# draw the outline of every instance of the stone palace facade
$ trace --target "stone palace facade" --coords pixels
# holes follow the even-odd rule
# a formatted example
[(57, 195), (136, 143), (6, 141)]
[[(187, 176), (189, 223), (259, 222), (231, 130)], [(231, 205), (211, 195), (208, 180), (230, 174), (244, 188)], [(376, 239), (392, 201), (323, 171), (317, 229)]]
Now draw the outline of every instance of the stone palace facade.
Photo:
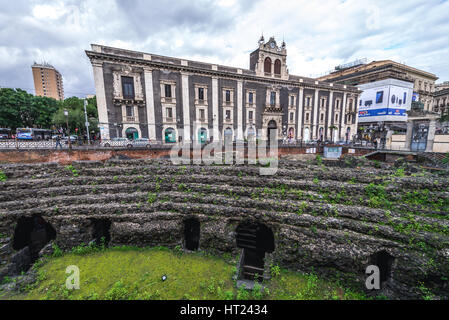
[(269, 131), (279, 139), (310, 141), (315, 140), (351, 140), (357, 129), (357, 109), (360, 92), (356, 87), (319, 81), (315, 79), (290, 75), (286, 65), (287, 52), (285, 42), (279, 47), (272, 36), (267, 42), (261, 37), (258, 48), (250, 54), (250, 69), (242, 69), (144, 53), (97, 45), (92, 45), (92, 49), (85, 52), (92, 62), (96, 91), (101, 139), (110, 139), (118, 137), (147, 138), (167, 143), (199, 141), (203, 142), (231, 139), (235, 141), (255, 139), (267, 140)]

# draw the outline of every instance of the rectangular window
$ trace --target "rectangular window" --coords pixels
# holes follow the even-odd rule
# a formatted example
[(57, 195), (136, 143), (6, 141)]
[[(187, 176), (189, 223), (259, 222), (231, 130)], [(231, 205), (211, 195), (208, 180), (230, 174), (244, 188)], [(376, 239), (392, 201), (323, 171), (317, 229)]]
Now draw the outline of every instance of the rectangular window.
[(340, 104), (340, 100), (336, 100), (336, 109), (339, 109)]
[(290, 121), (292, 122), (294, 119), (294, 114), (292, 111), (290, 114)]
[(290, 99), (290, 105), (293, 106), (294, 106), (294, 96), (291, 96)]
[(171, 85), (169, 84), (165, 84), (165, 96), (166, 98), (170, 98), (172, 97), (171, 92)]
[(173, 116), (173, 112), (172, 108), (167, 108), (166, 110), (166, 114), (167, 118), (172, 118)]
[(198, 99), (200, 100), (204, 100), (204, 88), (198, 88)]
[(335, 116), (335, 122), (338, 122), (339, 116), (337, 113)]
[(126, 116), (128, 117), (132, 117), (134, 112), (133, 113), (134, 109), (133, 106), (126, 106)]
[(309, 113), (306, 113), (306, 117), (305, 120), (308, 121), (309, 121)]
[(226, 102), (230, 102), (231, 101), (230, 90), (226, 90), (225, 92), (225, 96)]
[(248, 116), (249, 120), (253, 120), (253, 111), (249, 111), (248, 114)]
[(311, 105), (311, 98), (309, 97), (307, 97), (307, 102), (306, 104), (309, 108)]
[(383, 93), (384, 93), (383, 91), (379, 91), (378, 93), (377, 91), (376, 98), (376, 104), (379, 104), (383, 102)]
[(231, 111), (230, 110), (226, 110), (226, 120), (230, 120), (231, 118)]
[(249, 92), (248, 99), (249, 104), (253, 104), (253, 93), (251, 92)]
[(199, 112), (199, 118), (201, 119), (205, 119), (205, 110), (204, 109), (200, 109)]
[(273, 105), (271, 106), (275, 105), (276, 101), (276, 92), (271, 92), (270, 99), (270, 105)]
[(320, 121), (322, 122), (324, 119), (324, 115), (322, 112), (320, 116)]
[(134, 86), (133, 77), (123, 77), (122, 75), (122, 82), (123, 98), (126, 99), (134, 99)]

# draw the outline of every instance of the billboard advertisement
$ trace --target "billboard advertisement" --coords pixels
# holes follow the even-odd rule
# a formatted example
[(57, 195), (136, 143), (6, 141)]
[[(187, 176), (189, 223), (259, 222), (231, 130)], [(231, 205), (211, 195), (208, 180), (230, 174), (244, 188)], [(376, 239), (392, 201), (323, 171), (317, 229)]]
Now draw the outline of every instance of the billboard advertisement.
[(364, 92), (361, 95), (358, 108), (358, 122), (400, 121), (407, 122), (407, 113), (410, 109), (413, 96), (413, 83), (394, 79), (388, 79), (361, 85), (357, 86)]

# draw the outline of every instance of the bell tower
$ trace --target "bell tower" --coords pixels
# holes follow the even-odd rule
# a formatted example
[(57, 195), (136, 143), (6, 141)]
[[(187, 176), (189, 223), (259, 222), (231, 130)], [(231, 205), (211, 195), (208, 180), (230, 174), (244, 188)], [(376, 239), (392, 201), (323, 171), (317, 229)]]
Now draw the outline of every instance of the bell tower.
[(250, 54), (250, 69), (256, 72), (256, 75), (265, 77), (274, 78), (278, 78), (287, 80), (289, 78), (288, 71), (286, 64), (286, 60), (287, 54), (286, 45), (284, 41), (282, 42), (281, 46), (278, 46), (274, 37), (270, 37), (270, 38), (266, 43), (263, 34), (258, 43), (259, 48)]

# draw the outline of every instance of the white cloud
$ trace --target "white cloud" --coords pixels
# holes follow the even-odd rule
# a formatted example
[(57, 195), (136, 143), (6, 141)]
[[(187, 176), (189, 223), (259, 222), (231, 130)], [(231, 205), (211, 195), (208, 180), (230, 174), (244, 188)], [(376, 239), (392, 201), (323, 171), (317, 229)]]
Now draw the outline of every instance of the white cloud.
[(431, 0), (404, 0), (393, 2), (386, 0), (329, 0), (325, 1), (293, 0), (274, 1), (270, 0), (247, 0), (193, 1), (189, 0), (165, 1), (83, 0), (31, 1), (16, 0), (14, 7), (5, 2), (0, 13), (0, 86), (33, 88), (30, 66), (34, 60), (47, 60), (62, 72), (67, 96), (93, 93), (94, 89), (91, 66), (84, 52), (92, 43), (96, 43), (140, 51), (244, 68), (249, 67), (249, 53), (257, 48), (257, 41), (263, 31), (266, 40), (273, 35), (279, 43), (285, 37), (288, 53), (288, 67), (291, 74), (307, 76), (319, 76), (339, 64), (365, 57), (369, 60), (392, 59), (437, 74), (442, 80), (449, 80), (449, 23), (446, 16), (449, 11), (449, 1)]

